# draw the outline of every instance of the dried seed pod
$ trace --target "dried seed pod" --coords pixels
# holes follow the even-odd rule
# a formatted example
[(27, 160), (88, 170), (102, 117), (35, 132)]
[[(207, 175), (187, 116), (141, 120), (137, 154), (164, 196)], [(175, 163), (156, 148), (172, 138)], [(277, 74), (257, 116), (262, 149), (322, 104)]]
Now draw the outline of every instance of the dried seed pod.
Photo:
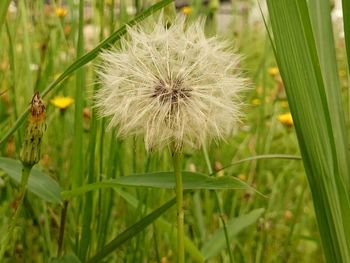
[(24, 166), (32, 167), (34, 165), (39, 162), (40, 158), (40, 153), (42, 138), (43, 134), (46, 129), (45, 116), (45, 106), (38, 92), (36, 92), (33, 97), (31, 103), (30, 115), (28, 119), (28, 125), (25, 132), (24, 141), (20, 155), (20, 159)]

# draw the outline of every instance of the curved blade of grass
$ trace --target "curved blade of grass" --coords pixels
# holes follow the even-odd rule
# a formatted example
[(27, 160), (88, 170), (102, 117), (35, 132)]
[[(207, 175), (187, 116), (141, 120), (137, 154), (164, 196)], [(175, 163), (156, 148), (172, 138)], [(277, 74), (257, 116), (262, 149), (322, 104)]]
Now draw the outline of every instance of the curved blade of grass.
[[(128, 26), (132, 27), (162, 8), (174, 1), (175, 0), (163, 0), (148, 8), (134, 19), (125, 25), (124, 25), (106, 39), (103, 41), (92, 50), (81, 57), (75, 61), (55, 80), (41, 93), (42, 97), (44, 97), (49, 93), (55, 89), (60, 87), (58, 86), (73, 73), (78, 69), (85, 65), (92, 60), (99, 54), (101, 50), (110, 47), (114, 43), (120, 39), (126, 32)], [(0, 146), (18, 129), (25, 119), (29, 110), (29, 106), (20, 116), (11, 128), (7, 132), (0, 141)]]
[[(175, 179), (172, 172), (158, 172), (156, 173), (138, 174), (121, 177), (103, 182), (90, 184), (68, 191), (61, 192), (64, 198), (70, 198), (75, 197), (96, 189), (110, 187), (146, 187), (168, 189), (175, 189)], [(218, 177), (208, 176), (204, 174), (185, 171), (183, 173), (183, 183), (184, 189), (248, 189), (252, 188), (244, 182), (234, 177), (228, 176)]]
[(217, 174), (219, 172), (223, 170), (227, 169), (231, 167), (242, 163), (251, 161), (256, 160), (278, 159), (291, 160), (301, 160), (303, 159), (299, 156), (283, 154), (268, 154), (264, 155), (261, 155), (253, 156), (236, 161), (222, 168), (217, 170), (210, 174), (211, 175)]
[[(42, 199), (48, 202), (55, 203), (60, 203), (63, 201), (61, 197), (61, 189), (57, 182), (48, 176), (47, 176), (35, 167), (33, 167), (29, 178), (28, 186), (28, 190)], [(0, 157), (0, 169), (7, 173), (9, 177), (19, 183), (21, 181), (22, 169), (22, 164), (18, 161), (13, 159)]]
[(123, 244), (143, 230), (163, 214), (169, 209), (176, 203), (176, 199), (173, 198), (157, 209), (124, 231), (116, 237), (101, 249), (98, 253), (88, 260), (88, 263), (100, 262), (104, 258)]
[(7, 11), (10, 4), (11, 0), (3, 0), (1, 1), (0, 2), (0, 31), (1, 33), (1, 29), (6, 17)]
[[(264, 211), (265, 209), (262, 208), (253, 210), (247, 214), (237, 217), (231, 219), (226, 223), (228, 235), (230, 240), (240, 232), (253, 224), (257, 221)], [(203, 246), (201, 249), (202, 254), (205, 260), (207, 260), (217, 255), (220, 251), (224, 249), (226, 245), (224, 232), (223, 228), (219, 228), (213, 235)]]
[[(347, 159), (343, 156), (339, 156), (343, 145), (338, 145), (339, 141), (335, 139), (336, 134), (331, 119), (335, 111), (330, 110), (321, 67), (306, 1), (302, 0), (268, 0), (267, 2), (274, 36), (277, 62), (283, 79), (294, 122), (304, 166), (312, 193), (318, 225), (327, 262), (350, 262), (349, 247), (350, 230), (349, 225), (350, 217), (349, 213), (350, 209), (349, 197), (345, 180), (350, 175), (341, 173), (345, 170), (340, 166), (342, 161)], [(342, 143), (346, 145), (347, 141)], [(344, 162), (342, 165), (347, 166)]]
[(330, 114), (332, 117), (330, 119), (333, 130), (336, 147), (336, 152), (340, 173), (344, 178), (348, 190), (350, 190), (350, 177), (349, 168), (350, 162), (347, 142), (348, 142), (345, 124), (345, 118), (342, 101), (340, 81), (338, 75), (338, 67), (336, 59), (336, 54), (331, 16), (331, 8), (329, 0), (314, 0), (308, 2), (313, 31), (315, 35), (315, 42), (320, 64)]

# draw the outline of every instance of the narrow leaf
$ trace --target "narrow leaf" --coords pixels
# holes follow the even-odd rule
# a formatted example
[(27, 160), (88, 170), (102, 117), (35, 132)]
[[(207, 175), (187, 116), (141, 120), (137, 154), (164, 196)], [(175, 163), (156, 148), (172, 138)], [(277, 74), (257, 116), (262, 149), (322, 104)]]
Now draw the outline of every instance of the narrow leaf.
[[(68, 191), (64, 191), (61, 195), (65, 198), (72, 198), (83, 194), (89, 191), (96, 190), (100, 188), (111, 187), (147, 187), (156, 188), (175, 189), (175, 180), (173, 172), (155, 172), (157, 173), (138, 174), (121, 177), (103, 182), (90, 184)], [(228, 176), (218, 177), (208, 176), (204, 174), (185, 171), (183, 171), (183, 181), (184, 189), (247, 189), (252, 187), (234, 177)]]
[[(49, 202), (54, 203), (58, 203), (62, 202), (61, 193), (61, 189), (58, 183), (35, 167), (33, 167), (30, 174), (29, 179), (28, 186), (28, 190), (42, 199)], [(9, 177), (19, 183), (21, 179), (22, 169), (22, 164), (18, 161), (13, 159), (0, 157), (0, 169), (7, 173)]]
[(56, 258), (50, 259), (49, 263), (81, 263), (81, 262), (78, 257), (74, 254), (73, 253), (69, 253), (69, 254), (63, 256), (59, 258)]
[[(199, 263), (200, 263), (204, 262), (204, 258), (203, 256), (191, 239), (186, 236), (185, 237), (184, 243), (185, 245), (185, 249), (188, 253), (193, 261)], [(173, 232), (174, 237), (172, 241), (174, 242), (174, 245), (176, 245), (177, 232), (173, 231), (174, 225), (167, 221), (161, 217), (156, 221), (157, 225), (162, 232), (167, 233)], [(135, 197), (124, 191), (120, 189), (114, 188), (114, 191), (118, 193), (122, 198), (132, 206), (135, 208), (139, 207), (140, 203)], [(144, 206), (142, 209), (146, 208)], [(148, 208), (147, 211), (149, 210)]]
[(319, 35), (315, 37), (310, 18), (306, 0), (268, 0), (267, 3), (271, 21), (276, 49), (276, 58), (284, 83), (293, 118), (305, 169), (311, 190), (313, 198), (318, 225), (327, 262), (350, 262), (350, 240), (349, 215), (350, 207), (347, 181), (349, 176), (346, 172), (347, 163), (343, 162), (347, 160), (346, 154), (341, 150), (344, 146), (339, 144), (338, 128), (334, 128), (335, 111), (329, 108), (329, 100), (325, 85), (325, 78), (322, 74), (327, 65), (323, 62), (327, 57), (320, 58), (315, 40)]
[(87, 262), (89, 263), (100, 262), (104, 258), (112, 252), (114, 251), (122, 245), (127, 241), (136, 235), (143, 230), (154, 221), (163, 214), (176, 203), (176, 199), (174, 198), (169, 201), (143, 218), (139, 221), (124, 231), (116, 237), (105, 246), (95, 255)]
[[(260, 209), (256, 209), (247, 214), (237, 217), (230, 219), (227, 223), (227, 230), (229, 239), (231, 239), (246, 228), (250, 226), (255, 223), (265, 210), (261, 207)], [(226, 247), (225, 236), (223, 227), (215, 232), (211, 238), (203, 245), (201, 251), (205, 259), (206, 260), (217, 255), (221, 251)]]
[(1, 0), (0, 3), (0, 31), (1, 33), (1, 29), (6, 17), (7, 11), (10, 4), (11, 0)]
[(349, 71), (350, 69), (350, 1), (348, 0), (342, 0), (343, 19), (344, 29), (345, 42), (347, 55), (348, 69)]

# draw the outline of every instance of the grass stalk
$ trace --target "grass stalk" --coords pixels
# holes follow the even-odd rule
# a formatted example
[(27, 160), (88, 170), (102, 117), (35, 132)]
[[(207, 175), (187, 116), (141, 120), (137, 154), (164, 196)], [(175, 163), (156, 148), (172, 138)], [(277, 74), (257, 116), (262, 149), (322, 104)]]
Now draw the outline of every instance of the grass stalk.
[(61, 213), (61, 218), (59, 232), (58, 245), (57, 256), (58, 258), (62, 256), (63, 248), (64, 235), (66, 222), (67, 216), (68, 205), (68, 201), (66, 200), (65, 199)]
[[(224, 215), (220, 199), (216, 190), (213, 190), (215, 198), (216, 205), (220, 216), (220, 220), (222, 224), (223, 229), (226, 243), (228, 253), (230, 261), (230, 263), (232, 263), (234, 262), (232, 253), (230, 247), (230, 242), (227, 229), (226, 223), (224, 217)], [(205, 145), (202, 147), (205, 160), (209, 174), (213, 175), (213, 172), (210, 161), (207, 148), (206, 149), (206, 145)]]
[(3, 262), (3, 258), (10, 241), (10, 240), (13, 235), (14, 230), (17, 224), (23, 204), (23, 202), (27, 187), (29, 177), (32, 166), (27, 166), (23, 165), (22, 172), (20, 187), (19, 194), (17, 200), (17, 205), (15, 211), (15, 212), (12, 218), (7, 232), (1, 241), (0, 248), (0, 262)]
[(176, 179), (176, 185), (175, 189), (176, 193), (176, 197), (177, 219), (177, 262), (180, 263), (184, 263), (185, 261), (184, 242), (184, 220), (183, 197), (183, 185), (182, 180), (181, 165), (182, 155), (179, 151), (175, 151), (174, 150), (173, 155), (174, 175)]

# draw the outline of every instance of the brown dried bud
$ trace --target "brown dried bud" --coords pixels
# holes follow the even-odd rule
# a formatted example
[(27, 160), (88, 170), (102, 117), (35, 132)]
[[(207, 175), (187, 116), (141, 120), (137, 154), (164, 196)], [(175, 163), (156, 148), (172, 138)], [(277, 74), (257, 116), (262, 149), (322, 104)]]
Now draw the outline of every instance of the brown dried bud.
[(38, 92), (36, 92), (33, 97), (31, 102), (30, 115), (28, 121), (28, 125), (25, 132), (24, 141), (21, 152), (20, 156), (21, 162), (22, 160), (23, 165), (31, 167), (32, 166), (39, 162), (40, 158), (40, 151), (42, 138), (43, 134), (46, 129), (45, 118), (45, 106)]

